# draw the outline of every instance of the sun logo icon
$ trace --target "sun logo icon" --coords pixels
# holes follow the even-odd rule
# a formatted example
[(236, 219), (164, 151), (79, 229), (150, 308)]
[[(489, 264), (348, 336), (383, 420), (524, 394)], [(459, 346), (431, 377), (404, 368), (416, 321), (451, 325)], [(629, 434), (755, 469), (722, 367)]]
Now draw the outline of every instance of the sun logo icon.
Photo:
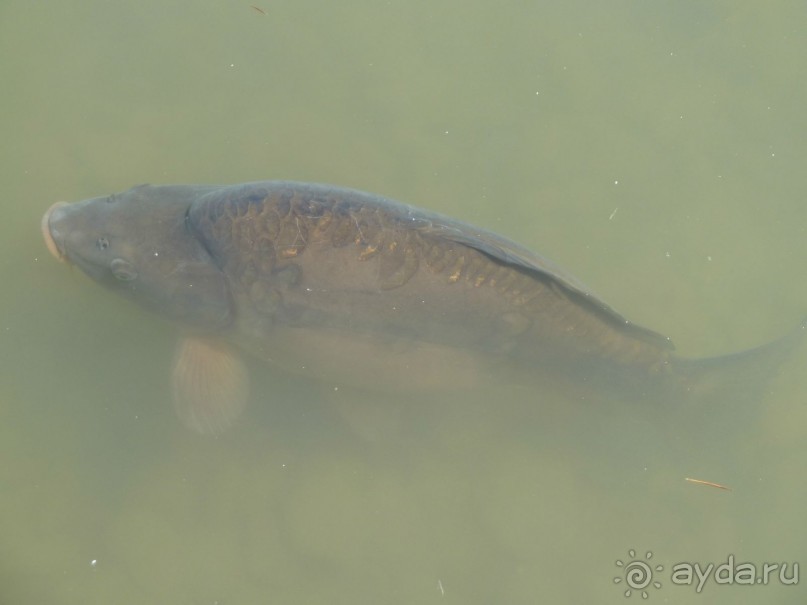
[(653, 555), (651, 551), (647, 551), (643, 560), (636, 558), (636, 551), (632, 549), (628, 551), (630, 560), (626, 563), (619, 559), (615, 561), (615, 565), (619, 568), (623, 570), (623, 576), (618, 576), (613, 578), (614, 584), (619, 584), (624, 581), (627, 588), (624, 593), (625, 598), (631, 597), (634, 592), (640, 593), (643, 599), (647, 599), (649, 595), (646, 589), (651, 586), (659, 590), (662, 586), (661, 582), (653, 580), (653, 572), (663, 572), (663, 565), (656, 565), (654, 568), (650, 562)]

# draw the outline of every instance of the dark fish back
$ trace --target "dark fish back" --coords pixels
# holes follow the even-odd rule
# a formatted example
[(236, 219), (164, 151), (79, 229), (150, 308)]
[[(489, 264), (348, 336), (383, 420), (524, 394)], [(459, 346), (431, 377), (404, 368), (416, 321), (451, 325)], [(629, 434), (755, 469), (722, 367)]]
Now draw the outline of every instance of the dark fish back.
[[(452, 306), (433, 309), (441, 317), (409, 315), (390, 328), (388, 320), (373, 321), (374, 308), (355, 309), (368, 329), (390, 329), (428, 339), (434, 336), (453, 346), (470, 346), (507, 353), (534, 363), (552, 360), (561, 365), (576, 361), (608, 359), (611, 363), (662, 368), (672, 346), (669, 339), (627, 321), (584, 286), (545, 259), (497, 235), (442, 216), (362, 192), (326, 186), (288, 182), (262, 182), (223, 188), (196, 201), (189, 212), (189, 221), (225, 273), (246, 292), (265, 291), (290, 264), (310, 273), (311, 264), (327, 260), (323, 257), (342, 254), (346, 258), (345, 279), (359, 267), (373, 263), (375, 282), (354, 287), (374, 286), (379, 306), (387, 305), (393, 294), (402, 302), (410, 294)], [(441, 332), (433, 327), (436, 321), (459, 323), (454, 331)], [(469, 333), (468, 338), (453, 335), (463, 330)], [(283, 293), (270, 296), (275, 301)]]

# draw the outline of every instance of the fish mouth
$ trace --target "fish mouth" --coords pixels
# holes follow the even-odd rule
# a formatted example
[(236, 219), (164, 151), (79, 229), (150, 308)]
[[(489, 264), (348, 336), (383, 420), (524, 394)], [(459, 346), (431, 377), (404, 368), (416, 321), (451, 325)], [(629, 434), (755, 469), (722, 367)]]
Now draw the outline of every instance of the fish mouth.
[(52, 205), (45, 213), (41, 221), (41, 231), (47, 248), (54, 258), (61, 262), (65, 262), (66, 255), (62, 244), (57, 241), (61, 239), (61, 233), (52, 229), (50, 224), (51, 218), (54, 212), (63, 207), (69, 205), (65, 202), (61, 201)]

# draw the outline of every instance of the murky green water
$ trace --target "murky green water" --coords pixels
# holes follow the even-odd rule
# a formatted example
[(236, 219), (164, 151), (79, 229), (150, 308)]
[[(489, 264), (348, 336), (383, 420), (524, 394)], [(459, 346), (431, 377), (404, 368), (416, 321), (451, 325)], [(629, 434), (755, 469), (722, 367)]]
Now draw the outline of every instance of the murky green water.
[[(573, 2), (255, 2), (218, 2), (89, 2), (79, 4), (6, 1), (0, 7), (0, 79), (3, 83), (0, 256), (0, 598), (1, 604), (486, 603), (626, 603), (624, 565), (650, 551), (661, 588), (645, 587), (651, 603), (803, 603), (806, 585), (782, 586), (777, 571), (767, 585), (674, 586), (670, 572), (675, 563), (807, 562), (806, 409), (803, 348), (755, 409), (666, 410), (571, 400), (561, 392), (506, 392), (398, 407), (386, 401), (359, 402), (380, 411), (346, 419), (331, 406), (326, 388), (252, 365), (257, 394), (243, 424), (216, 441), (183, 432), (170, 409), (168, 372), (174, 344), (171, 328), (116, 299), (47, 256), (37, 227), (43, 210), (56, 199), (76, 200), (146, 182), (233, 182), (272, 178), (325, 181), (374, 191), (495, 229), (558, 260), (629, 317), (673, 337), (684, 356), (735, 351), (785, 333), (807, 312), (805, 205), (807, 11), (799, 3)], [(686, 476), (729, 484), (732, 492), (685, 483)]]

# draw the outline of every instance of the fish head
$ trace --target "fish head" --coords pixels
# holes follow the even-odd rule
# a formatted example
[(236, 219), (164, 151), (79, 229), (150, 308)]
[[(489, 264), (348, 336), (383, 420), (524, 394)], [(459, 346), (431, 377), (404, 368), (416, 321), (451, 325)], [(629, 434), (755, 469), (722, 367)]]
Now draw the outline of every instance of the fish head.
[(120, 194), (94, 198), (72, 204), (58, 202), (49, 208), (42, 219), (42, 233), (49, 251), (57, 259), (78, 267), (93, 280), (132, 299), (139, 304), (170, 319), (201, 328), (216, 329), (226, 326), (231, 321), (232, 305), (228, 282), (203, 245), (188, 226), (188, 211), (195, 198), (210, 189), (205, 187), (140, 185)]

